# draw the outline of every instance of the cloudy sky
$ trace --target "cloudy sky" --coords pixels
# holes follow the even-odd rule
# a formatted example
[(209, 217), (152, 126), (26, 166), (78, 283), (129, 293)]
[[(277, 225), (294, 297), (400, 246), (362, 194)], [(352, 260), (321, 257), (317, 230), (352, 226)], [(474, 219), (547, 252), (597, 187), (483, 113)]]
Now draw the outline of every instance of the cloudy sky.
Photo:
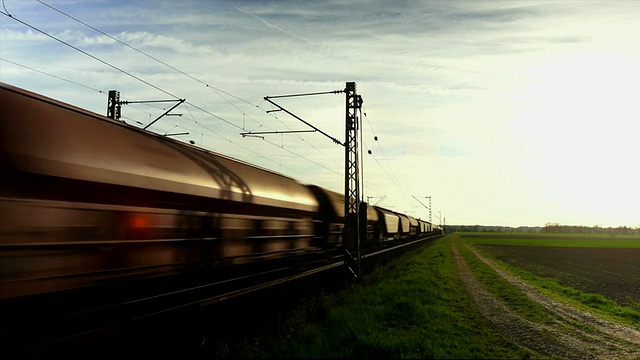
[[(108, 90), (117, 89), (125, 100), (187, 99), (177, 109), (148, 129), (161, 134), (190, 133), (174, 137), (311, 183), (343, 193), (344, 149), (319, 133), (274, 134), (257, 137), (239, 135), (248, 132), (310, 130), (306, 125), (283, 112), (266, 112), (274, 107), (262, 99), (266, 96), (343, 90), (346, 82), (356, 82), (363, 104), (364, 195), (372, 203), (428, 220), (430, 195), (433, 223), (523, 226), (541, 226), (549, 222), (573, 225), (640, 226), (640, 169), (636, 159), (640, 153), (640, 110), (637, 86), (640, 82), (640, 1), (294, 1), (122, 1), (2, 0), (0, 19), (0, 80), (105, 115)], [(331, 94), (273, 100), (333, 137), (344, 140), (345, 94)], [(123, 120), (141, 128), (159, 116), (171, 103), (123, 105)]]

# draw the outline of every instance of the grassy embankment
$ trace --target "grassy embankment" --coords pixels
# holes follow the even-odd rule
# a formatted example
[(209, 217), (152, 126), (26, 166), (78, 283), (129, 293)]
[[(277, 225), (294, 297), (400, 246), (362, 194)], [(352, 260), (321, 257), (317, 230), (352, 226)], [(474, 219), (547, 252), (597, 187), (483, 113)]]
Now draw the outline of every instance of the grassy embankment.
[(517, 347), (506, 339), (489, 330), (487, 323), (476, 312), (459, 278), (449, 236), (438, 240), (433, 244), (377, 270), (366, 277), (366, 283), (316, 300), (316, 304), (308, 304), (285, 316), (276, 329), (272, 328), (250, 342), (250, 348), (245, 347), (241, 354), (226, 346), (222, 354), (218, 348), (213, 355), (217, 357), (255, 355), (262, 357), (288, 357), (321, 358), (354, 357), (377, 358), (528, 358), (531, 354)]
[[(533, 322), (545, 323), (551, 320), (546, 310), (499, 276), (471, 252), (468, 247), (480, 243), (486, 244), (537, 245), (548, 246), (633, 247), (640, 241), (622, 237), (611, 239), (570, 235), (542, 235), (534, 238), (511, 238), (502, 234), (492, 237), (471, 238), (461, 233), (449, 235), (368, 275), (365, 284), (319, 298), (279, 317), (280, 321), (276, 327), (271, 327), (254, 338), (242, 341), (242, 350), (233, 345), (215, 349), (212, 354), (217, 357), (236, 357), (240, 356), (326, 358), (351, 357), (380, 358), (526, 358), (532, 356), (529, 352), (518, 348), (508, 340), (491, 331), (486, 322), (476, 313), (459, 277), (451, 246), (453, 241), (473, 274), (487, 290), (503, 301), (509, 308)], [(552, 297), (638, 326), (639, 314), (599, 295), (587, 294), (559, 284), (552, 279), (540, 277), (500, 261), (483, 252), (497, 265), (538, 288)]]

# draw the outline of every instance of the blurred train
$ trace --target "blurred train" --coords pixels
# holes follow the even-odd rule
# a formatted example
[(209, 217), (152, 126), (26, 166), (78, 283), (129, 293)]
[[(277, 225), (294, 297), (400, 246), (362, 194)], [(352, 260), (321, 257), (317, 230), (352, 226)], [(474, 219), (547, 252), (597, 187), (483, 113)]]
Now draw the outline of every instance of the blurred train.
[[(291, 178), (187, 144), (0, 82), (0, 169), (0, 300), (114, 282), (118, 280), (173, 274), (201, 268), (215, 268), (229, 264), (254, 262), (341, 247), (341, 236), (344, 218), (344, 195), (313, 185), (302, 184)], [(441, 229), (431, 223), (375, 206), (367, 206), (365, 248), (441, 233)]]

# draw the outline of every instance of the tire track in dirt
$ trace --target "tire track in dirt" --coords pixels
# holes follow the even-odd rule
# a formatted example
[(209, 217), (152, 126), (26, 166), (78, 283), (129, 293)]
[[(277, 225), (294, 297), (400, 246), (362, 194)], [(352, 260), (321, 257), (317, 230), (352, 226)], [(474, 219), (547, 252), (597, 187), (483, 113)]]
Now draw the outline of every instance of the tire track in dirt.
[(505, 304), (483, 288), (471, 272), (468, 266), (460, 254), (456, 243), (452, 241), (452, 248), (460, 277), (471, 296), (477, 309), (497, 331), (520, 346), (530, 350), (539, 356), (567, 359), (625, 359), (640, 358), (640, 330), (615, 324), (588, 313), (558, 302), (541, 293), (531, 286), (504, 271), (476, 251), (467, 247), (474, 255), (512, 285), (517, 287), (530, 298), (545, 307), (554, 319), (554, 324), (543, 324), (535, 323), (512, 311)]

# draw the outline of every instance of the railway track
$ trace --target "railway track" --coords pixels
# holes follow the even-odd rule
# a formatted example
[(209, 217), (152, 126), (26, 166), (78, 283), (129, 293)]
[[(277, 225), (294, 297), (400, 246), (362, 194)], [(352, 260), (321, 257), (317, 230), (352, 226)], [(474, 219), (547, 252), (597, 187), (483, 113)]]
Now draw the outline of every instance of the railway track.
[[(60, 356), (67, 357), (71, 354), (91, 352), (118, 337), (125, 337), (129, 334), (149, 331), (157, 326), (162, 327), (180, 321), (181, 317), (190, 318), (204, 307), (225, 302), (287, 283), (292, 283), (315, 275), (332, 277), (347, 276), (342, 257), (336, 252), (322, 260), (308, 262), (305, 270), (296, 265), (299, 261), (283, 262), (258, 271), (250, 266), (230, 270), (223, 276), (221, 271), (214, 273), (196, 273), (167, 278), (138, 281), (86, 290), (69, 292), (32, 298), (17, 304), (4, 304), (1, 315), (4, 320), (0, 333), (0, 357), (5, 358), (26, 358)], [(423, 240), (364, 254), (367, 266), (373, 268), (380, 259), (397, 256), (397, 252), (418, 246)]]
[[(191, 273), (153, 279), (139, 280), (85, 289), (62, 292), (3, 302), (0, 306), (0, 316), (3, 320), (0, 326), (0, 356), (21, 358), (66, 351), (81, 343), (109, 336), (128, 326), (143, 323), (148, 319), (169, 318), (177, 314), (233, 298), (328, 268), (339, 266), (334, 254), (321, 261), (306, 258), (282, 260), (262, 267), (251, 264), (207, 271), (195, 271)], [(297, 265), (303, 260), (308, 264), (309, 270), (304, 271)]]

